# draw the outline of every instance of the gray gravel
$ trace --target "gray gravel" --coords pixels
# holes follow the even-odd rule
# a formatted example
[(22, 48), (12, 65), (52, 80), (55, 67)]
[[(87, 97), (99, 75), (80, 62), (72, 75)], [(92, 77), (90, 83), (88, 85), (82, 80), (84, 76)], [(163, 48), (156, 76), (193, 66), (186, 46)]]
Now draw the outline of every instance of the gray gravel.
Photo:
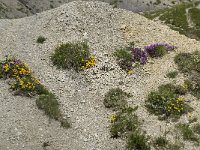
[[(183, 52), (199, 50), (200, 43), (171, 30), (166, 26), (156, 22), (151, 21), (137, 14), (120, 9), (113, 9), (109, 4), (100, 2), (84, 2), (78, 1), (66, 4), (58, 8), (29, 17), (11, 20), (0, 20), (0, 54), (0, 58), (3, 59), (5, 55), (13, 55), (27, 63), (44, 85), (58, 97), (61, 105), (61, 109), (66, 118), (70, 118), (73, 127), (68, 130), (61, 128), (58, 122), (49, 119), (35, 106), (35, 98), (25, 98), (18, 96), (13, 96), (8, 90), (7, 81), (0, 81), (1, 86), (0, 89), (0, 150), (43, 150), (42, 144), (45, 142), (49, 143), (46, 149), (53, 150), (118, 150), (125, 149), (125, 141), (118, 139), (114, 139), (110, 138), (109, 128), (112, 111), (107, 109), (103, 105), (103, 101), (104, 95), (110, 88), (119, 87), (133, 95), (128, 101), (131, 106), (140, 106), (137, 112), (141, 120), (144, 120), (143, 129), (146, 130), (148, 135), (155, 137), (161, 134), (165, 129), (172, 131), (174, 124), (157, 121), (157, 117), (148, 114), (144, 106), (144, 100), (149, 91), (156, 88), (161, 84), (175, 81), (165, 78), (165, 74), (172, 70), (177, 69), (172, 58), (179, 52)], [(135, 41), (136, 45), (140, 47), (156, 42), (166, 42), (174, 45), (178, 47), (176, 51), (167, 55), (162, 59), (153, 60), (141, 69), (135, 70), (134, 74), (130, 76), (120, 69), (112, 55), (115, 49), (126, 45), (131, 41)], [(78, 74), (72, 71), (58, 70), (51, 63), (49, 57), (58, 44), (70, 41), (81, 41), (87, 40), (91, 48), (91, 52), (97, 59), (97, 66)], [(193, 115), (200, 119), (199, 112), (200, 104), (190, 94), (191, 104), (196, 110)], [(200, 148), (190, 143), (186, 143), (184, 150), (197, 150)], [(37, 44), (36, 41), (39, 35), (47, 38), (44, 44)], [(184, 76), (180, 74), (176, 81), (178, 83), (183, 83)], [(170, 132), (168, 138), (173, 140), (174, 133)], [(100, 68), (105, 66), (110, 71), (105, 71)], [(182, 121), (187, 121), (187, 116), (183, 116)]]

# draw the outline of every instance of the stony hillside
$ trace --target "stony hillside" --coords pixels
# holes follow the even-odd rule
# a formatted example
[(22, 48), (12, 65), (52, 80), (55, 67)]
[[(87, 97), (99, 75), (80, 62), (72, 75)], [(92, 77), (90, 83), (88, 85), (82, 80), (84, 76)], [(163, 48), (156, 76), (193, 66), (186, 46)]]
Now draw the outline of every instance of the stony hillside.
[[(29, 17), (11, 20), (5, 19), (0, 19), (0, 60), (4, 59), (6, 55), (10, 55), (26, 62), (33, 71), (34, 75), (53, 93), (57, 96), (60, 104), (60, 109), (65, 118), (69, 119), (71, 123), (71, 128), (67, 129), (61, 128), (59, 122), (48, 118), (42, 111), (38, 109), (35, 103), (36, 96), (31, 98), (19, 96), (14, 96), (12, 92), (9, 88), (8, 80), (0, 80), (0, 150), (42, 150), (46, 149), (51, 150), (121, 150), (126, 149), (126, 138), (111, 138), (110, 131), (111, 124), (110, 119), (115, 112), (105, 107), (103, 103), (105, 94), (112, 88), (118, 87), (132, 95), (127, 101), (130, 107), (138, 106), (136, 113), (141, 123), (141, 130), (145, 131), (147, 136), (149, 136), (147, 143), (151, 144), (151, 149), (155, 149), (152, 143), (153, 139), (164, 134), (171, 143), (181, 143), (181, 150), (197, 150), (200, 148), (197, 144), (190, 141), (184, 141), (183, 137), (175, 129), (175, 125), (180, 122), (187, 123), (191, 116), (196, 118), (199, 123), (200, 104), (196, 97), (189, 94), (185, 95), (186, 102), (195, 110), (190, 114), (184, 113), (177, 122), (158, 120), (157, 116), (149, 113), (145, 106), (145, 101), (149, 92), (157, 89), (159, 85), (170, 83), (183, 84), (185, 77), (181, 72), (175, 79), (166, 78), (166, 74), (177, 69), (177, 65), (174, 62), (174, 57), (181, 52), (190, 52), (199, 51), (200, 43), (194, 39), (190, 39), (169, 28), (168, 26), (149, 20), (142, 16), (122, 9), (115, 9), (107, 3), (99, 2), (85, 2), (79, 1), (66, 4), (54, 9)], [(95, 67), (77, 73), (76, 71), (58, 69), (52, 64), (50, 57), (57, 46), (64, 42), (87, 41), (90, 48), (91, 54), (95, 56), (97, 62)], [(142, 47), (155, 43), (167, 43), (178, 48), (161, 58), (151, 59), (147, 64), (133, 70), (133, 72), (128, 74), (120, 68), (113, 54), (118, 48), (127, 46), (130, 42), (134, 42), (136, 47)], [(45, 36), (46, 40), (42, 45), (36, 42), (39, 36)]]

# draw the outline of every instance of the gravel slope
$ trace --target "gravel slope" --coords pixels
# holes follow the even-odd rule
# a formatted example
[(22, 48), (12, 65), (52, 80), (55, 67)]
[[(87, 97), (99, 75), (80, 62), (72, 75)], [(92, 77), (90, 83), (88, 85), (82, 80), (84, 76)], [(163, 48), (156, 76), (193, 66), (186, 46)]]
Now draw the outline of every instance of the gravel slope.
[[(144, 100), (149, 91), (156, 88), (161, 84), (175, 81), (165, 78), (166, 73), (176, 68), (173, 58), (177, 52), (191, 52), (199, 49), (200, 43), (171, 30), (166, 26), (149, 20), (137, 14), (120, 9), (114, 9), (108, 4), (100, 2), (83, 2), (79, 1), (69, 3), (55, 9), (38, 14), (33, 16), (20, 19), (6, 20), (0, 20), (0, 55), (1, 60), (6, 54), (13, 55), (27, 63), (31, 67), (35, 74), (47, 88), (58, 96), (62, 112), (72, 121), (72, 128), (67, 130), (60, 127), (58, 123), (47, 118), (41, 111), (36, 108), (35, 101), (35, 97), (30, 99), (12, 95), (8, 90), (8, 86), (5, 81), (0, 81), (1, 86), (0, 89), (0, 150), (43, 150), (42, 146), (43, 142), (50, 142), (46, 149), (53, 150), (121, 150), (125, 148), (125, 142), (119, 139), (111, 139), (109, 133), (110, 117), (113, 112), (107, 109), (103, 105), (103, 101), (104, 95), (110, 88), (119, 87), (133, 95), (128, 101), (131, 106), (140, 106), (137, 112), (141, 120), (144, 120), (143, 128), (153, 137), (162, 134), (162, 131), (168, 130), (172, 131), (174, 124), (157, 121), (157, 117), (149, 115), (144, 107)], [(129, 76), (118, 67), (112, 55), (115, 49), (127, 45), (129, 41), (133, 41), (140, 47), (156, 42), (166, 42), (174, 45), (178, 47), (176, 51), (169, 54), (162, 59), (158, 59), (148, 64), (141, 70), (135, 70), (135, 74)], [(51, 64), (49, 57), (59, 43), (70, 41), (79, 41), (81, 40), (87, 40), (91, 48), (91, 52), (98, 59), (96, 67), (79, 74), (72, 71), (58, 70)], [(193, 115), (200, 119), (200, 104), (195, 99), (189, 95), (190, 100), (192, 100), (191, 105), (196, 109)], [(197, 150), (200, 148), (189, 142), (185, 142), (185, 150)], [(44, 44), (36, 44), (36, 38), (41, 35), (47, 38)], [(180, 74), (176, 82), (181, 83), (184, 77)], [(170, 132), (168, 138), (173, 140), (174, 133)], [(182, 116), (181, 121), (187, 121), (187, 116)], [(108, 68), (108, 72), (101, 70), (104, 66)]]

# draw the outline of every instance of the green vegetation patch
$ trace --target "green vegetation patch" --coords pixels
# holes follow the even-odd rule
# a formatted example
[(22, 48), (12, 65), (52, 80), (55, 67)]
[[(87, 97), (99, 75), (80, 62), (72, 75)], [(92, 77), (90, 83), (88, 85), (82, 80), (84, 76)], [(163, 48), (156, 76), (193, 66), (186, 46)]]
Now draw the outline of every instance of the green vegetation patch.
[[(179, 33), (183, 34), (191, 38), (194, 38), (198, 40), (200, 39), (200, 27), (199, 14), (200, 14), (198, 9), (194, 7), (192, 3), (183, 3), (176, 5), (171, 8), (169, 8), (152, 12), (148, 12), (144, 13), (144, 16), (150, 19), (153, 19), (157, 17), (162, 21), (170, 26), (170, 28), (174, 30), (179, 31)], [(195, 25), (194, 27), (190, 27), (188, 21), (187, 16), (186, 9), (189, 9), (188, 14), (192, 21)]]
[(199, 28), (200, 28), (200, 18), (199, 20), (200, 16), (200, 9), (194, 7), (194, 8), (189, 9), (189, 14), (193, 22), (194, 24), (195, 22), (196, 27)]
[(13, 58), (14, 57), (6, 57), (6, 59), (5, 60), (0, 62), (0, 78), (5, 79), (11, 79), (10, 86), (11, 84), (11, 89), (13, 90), (15, 95), (27, 96), (32, 97), (36, 95), (36, 94), (40, 96), (39, 97), (36, 101), (37, 107), (45, 112), (46, 115), (53, 119), (58, 120), (60, 121), (62, 126), (64, 127), (68, 127), (71, 125), (67, 122), (69, 121), (65, 119), (64, 120), (59, 109), (59, 104), (55, 95), (49, 92), (40, 82), (40, 81), (35, 78), (32, 73), (27, 64), (23, 63), (21, 60)]
[(158, 148), (161, 147), (166, 147), (169, 142), (168, 141), (166, 138), (167, 137), (159, 136), (161, 137), (157, 137), (154, 141), (154, 146)]
[(179, 129), (182, 135), (184, 140), (193, 141), (198, 142), (198, 138), (195, 134), (193, 130), (189, 127), (189, 124), (183, 124), (179, 123), (181, 124), (176, 125), (177, 129)]
[(96, 65), (96, 62), (94, 57), (90, 57), (89, 47), (86, 42), (82, 42), (72, 43), (68, 42), (70, 43), (62, 44), (56, 48), (55, 52), (51, 55), (51, 59), (54, 65), (58, 67), (56, 68), (69, 69), (73, 69), (78, 72), (79, 71), (84, 69), (85, 68), (87, 69)]
[(200, 52), (196, 52), (198, 51), (191, 53), (181, 53), (176, 56), (174, 60), (177, 65), (178, 65), (178, 69), (183, 73), (188, 76), (189, 79), (185, 82), (185, 86), (190, 90), (192, 94), (198, 98), (200, 98)]
[(165, 75), (169, 78), (176, 78), (178, 74), (178, 71), (172, 71), (166, 74), (168, 75)]
[(134, 108), (128, 107), (127, 103), (126, 98), (130, 96), (130, 95), (123, 91), (119, 88), (113, 88), (115, 89), (111, 89), (105, 94), (104, 103), (105, 107), (113, 109), (117, 113), (111, 116), (111, 126), (110, 130), (111, 136), (112, 138), (116, 138), (120, 137), (127, 140), (127, 148), (130, 149), (135, 149), (150, 150), (150, 147), (148, 142), (147, 144), (147, 139), (145, 135), (141, 130), (139, 124), (140, 126), (140, 123), (137, 116), (134, 112), (138, 109), (138, 105)]
[(200, 135), (200, 124), (198, 123), (193, 126), (193, 130), (196, 134)]
[(126, 108), (119, 112), (115, 115), (112, 116), (111, 120), (112, 124), (110, 132), (111, 132), (111, 137), (115, 138), (122, 137), (127, 137), (127, 135), (134, 131), (139, 128), (139, 123), (138, 118), (136, 114), (133, 114), (134, 109), (130, 107), (128, 108)]
[(128, 47), (125, 48), (117, 49), (115, 53), (114, 54), (115, 57), (117, 57), (117, 61), (119, 65), (122, 69), (127, 71), (131, 70), (132, 66), (133, 58), (131, 49)]
[(127, 147), (128, 149), (141, 150), (150, 150), (150, 145), (148, 143), (148, 139), (145, 135), (145, 134), (140, 131), (135, 131), (133, 132), (129, 135), (127, 143)]
[(110, 108), (112, 108), (114, 110), (118, 110), (123, 109), (127, 107), (127, 103), (126, 99), (131, 96), (131, 95), (125, 92), (119, 88), (113, 88), (115, 89), (111, 89), (105, 94), (104, 103), (105, 107)]
[(178, 86), (176, 86), (172, 84), (167, 84), (165, 85), (161, 85), (158, 89), (158, 91), (150, 92), (146, 101), (145, 102), (147, 108), (149, 112), (164, 118), (168, 118), (169, 117), (174, 118), (178, 118), (183, 114), (192, 110), (193, 109), (186, 104), (184, 98), (180, 96), (183, 95), (188, 91), (182, 86), (176, 85)]
[(50, 93), (48, 94), (44, 94), (40, 95), (38, 99), (37, 98), (36, 103), (38, 107), (38, 108), (44, 110), (45, 114), (49, 116), (49, 117), (54, 119), (57, 120), (59, 119), (61, 115), (60, 112), (59, 108), (59, 104), (57, 100), (57, 99), (54, 94)]

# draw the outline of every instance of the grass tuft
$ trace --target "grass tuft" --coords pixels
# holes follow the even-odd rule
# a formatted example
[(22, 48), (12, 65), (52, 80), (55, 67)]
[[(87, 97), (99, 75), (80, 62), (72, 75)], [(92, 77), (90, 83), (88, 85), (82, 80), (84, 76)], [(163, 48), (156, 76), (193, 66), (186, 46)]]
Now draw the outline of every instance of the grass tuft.
[(42, 36), (39, 36), (37, 40), (37, 43), (43, 44), (44, 42), (45, 40), (46, 42), (46, 38)]
[(161, 136), (159, 137), (157, 137), (154, 141), (154, 145), (157, 147), (166, 147), (168, 143), (168, 141), (165, 137)]
[(141, 150), (150, 150), (150, 147), (147, 141), (148, 140), (145, 135), (146, 134), (139, 132), (141, 131), (136, 131), (134, 132), (128, 137), (127, 146), (128, 149)]

